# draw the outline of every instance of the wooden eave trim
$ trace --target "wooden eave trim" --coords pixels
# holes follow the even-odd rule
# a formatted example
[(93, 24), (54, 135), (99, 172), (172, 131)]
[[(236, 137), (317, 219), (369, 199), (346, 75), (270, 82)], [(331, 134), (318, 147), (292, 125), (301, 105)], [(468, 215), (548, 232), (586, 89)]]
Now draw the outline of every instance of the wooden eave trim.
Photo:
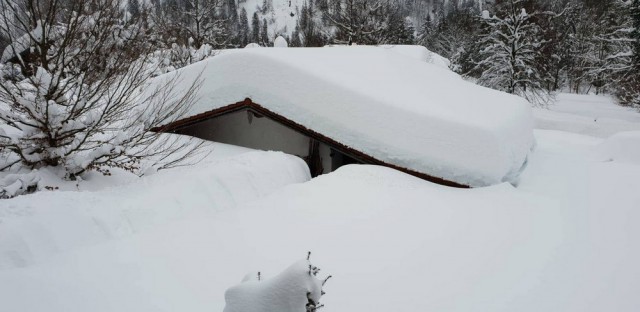
[(238, 102), (203, 113), (175, 121), (166, 125), (160, 126), (152, 129), (152, 131), (159, 132), (175, 132), (181, 129), (202, 121), (224, 115), (234, 112), (247, 109), (267, 117), (294, 130), (312, 138), (330, 146), (349, 156), (367, 164), (378, 165), (388, 167), (417, 177), (437, 184), (458, 188), (469, 188), (469, 186), (426, 174), (410, 169), (387, 163), (332, 139), (269, 110), (248, 98), (243, 101)]

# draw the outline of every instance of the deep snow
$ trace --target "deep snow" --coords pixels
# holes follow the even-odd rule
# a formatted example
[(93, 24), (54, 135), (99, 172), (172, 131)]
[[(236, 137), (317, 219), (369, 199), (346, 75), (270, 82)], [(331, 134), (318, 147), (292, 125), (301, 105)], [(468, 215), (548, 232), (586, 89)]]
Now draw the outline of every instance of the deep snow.
[[(13, 250), (13, 255), (35, 255), (29, 262), (5, 262), (0, 271), (0, 311), (223, 311), (225, 291), (238, 283), (247, 272), (260, 271), (267, 280), (311, 250), (313, 260), (334, 276), (325, 288), (324, 311), (581, 311), (637, 311), (640, 307), (640, 230), (637, 226), (640, 220), (640, 164), (622, 157), (597, 158), (604, 151), (628, 155), (634, 151), (618, 147), (622, 145), (636, 146), (638, 134), (623, 134), (607, 139), (555, 130), (535, 130), (538, 145), (517, 187), (507, 184), (468, 190), (454, 189), (432, 184), (387, 168), (372, 166), (347, 166), (307, 182), (308, 173), (299, 159), (278, 153), (253, 152), (228, 155), (194, 167), (161, 172), (125, 186), (94, 192), (53, 192), (0, 201), (0, 251)], [(144, 225), (121, 235), (94, 236), (92, 228), (107, 219), (102, 214), (119, 217), (135, 211), (151, 213), (128, 219)], [(45, 250), (48, 242), (29, 239), (59, 232), (76, 235), (53, 235), (60, 250)], [(98, 237), (93, 241), (77, 244), (78, 236)], [(52, 207), (51, 203), (67, 204), (63, 209)], [(157, 223), (153, 215), (167, 216)]]
[(112, 179), (95, 174), (92, 178), (81, 182), (81, 190), (97, 190), (93, 191), (44, 191), (28, 196), (20, 196), (13, 199), (0, 201), (0, 268), (25, 267), (49, 258), (52, 254), (98, 244), (107, 240), (126, 237), (138, 232), (202, 211), (225, 211), (270, 193), (287, 184), (304, 182), (310, 179), (306, 164), (297, 157), (277, 152), (260, 152), (223, 144), (212, 144), (213, 152), (208, 158), (191, 168), (185, 167), (159, 172), (148, 177), (134, 178), (121, 172)]
[(606, 138), (616, 133), (623, 131), (640, 131), (640, 115), (636, 109), (615, 105), (612, 98), (608, 96), (568, 94), (563, 93), (558, 95), (556, 101), (548, 108), (534, 108), (534, 112), (535, 128), (542, 129), (559, 130), (592, 136)]
[(230, 50), (217, 56), (157, 78), (157, 83), (178, 74), (183, 79), (179, 89), (186, 89), (196, 77), (202, 77), (203, 88), (198, 93), (199, 99), (185, 117), (193, 116), (236, 103), (248, 98), (270, 110), (336, 141), (387, 163), (466, 185), (483, 186), (515, 181), (533, 145), (531, 106), (522, 98), (479, 86), (464, 80), (458, 75), (440, 65), (407, 55), (429, 51), (417, 47), (410, 52), (404, 45), (393, 48), (358, 46), (354, 47), (309, 48), (265, 48)]

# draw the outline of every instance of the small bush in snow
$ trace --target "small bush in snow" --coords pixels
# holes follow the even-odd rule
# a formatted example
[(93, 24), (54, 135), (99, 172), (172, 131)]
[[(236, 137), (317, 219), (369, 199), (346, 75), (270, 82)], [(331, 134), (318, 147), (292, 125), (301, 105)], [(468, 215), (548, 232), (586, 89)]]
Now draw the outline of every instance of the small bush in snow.
[(319, 301), (324, 294), (323, 287), (326, 282), (331, 276), (321, 280), (316, 277), (320, 269), (310, 263), (308, 256), (307, 259), (298, 261), (276, 276), (265, 280), (258, 271), (258, 274), (251, 273), (245, 277), (239, 285), (229, 288), (225, 294), (226, 305), (223, 312), (312, 312), (324, 306)]
[(146, 43), (142, 23), (122, 19), (121, 0), (111, 0), (92, 2), (77, 0), (58, 2), (41, 2), (0, 0), (0, 33), (12, 42), (4, 51), (0, 68), (0, 173), (0, 196), (9, 197), (38, 189), (38, 178), (33, 176), (40, 168), (52, 168), (62, 177), (72, 180), (87, 170), (108, 171), (104, 168), (115, 167), (135, 172), (141, 170), (141, 160), (148, 158), (176, 160), (170, 156), (179, 151), (184, 157), (186, 146), (176, 141), (159, 141), (160, 136), (150, 130), (175, 120), (190, 107), (199, 84), (195, 82), (186, 90), (174, 90), (176, 80), (168, 80), (151, 92), (139, 92), (154, 72), (148, 65), (152, 47)]

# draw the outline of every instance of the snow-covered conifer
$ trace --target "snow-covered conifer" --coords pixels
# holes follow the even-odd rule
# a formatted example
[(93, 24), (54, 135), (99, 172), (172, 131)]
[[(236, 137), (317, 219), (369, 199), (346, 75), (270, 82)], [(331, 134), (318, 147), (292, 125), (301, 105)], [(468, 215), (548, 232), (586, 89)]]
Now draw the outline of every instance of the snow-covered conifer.
[(247, 12), (245, 8), (242, 8), (240, 14), (238, 18), (238, 32), (237, 34), (238, 38), (238, 42), (241, 46), (245, 46), (249, 43), (250, 35), (249, 22)]
[(378, 39), (382, 32), (386, 29), (385, 16), (386, 9), (391, 3), (386, 0), (376, 0), (372, 1), (362, 0), (346, 0), (342, 1), (338, 1), (338, 5), (334, 13), (326, 15), (330, 25), (336, 28), (336, 30), (333, 41), (340, 44), (376, 44), (380, 43)]
[(261, 27), (260, 26), (260, 19), (259, 19), (257, 11), (253, 14), (252, 18), (251, 27), (251, 41), (254, 43), (258, 43), (261, 41), (260, 36)]
[(268, 32), (268, 25), (267, 20), (263, 18), (263, 20), (261, 24), (260, 39), (260, 43), (264, 46), (266, 47), (271, 46), (271, 45)]
[(532, 21), (530, 14), (522, 7), (523, 0), (509, 0), (499, 7), (497, 13), (484, 21), (487, 26), (487, 31), (480, 40), (482, 46), (480, 54), (481, 59), (476, 68), (481, 72), (477, 82), (485, 86), (525, 97), (535, 105), (546, 104), (549, 98), (543, 86), (543, 80), (536, 66), (536, 61), (539, 56), (542, 43), (540, 39), (540, 27)]

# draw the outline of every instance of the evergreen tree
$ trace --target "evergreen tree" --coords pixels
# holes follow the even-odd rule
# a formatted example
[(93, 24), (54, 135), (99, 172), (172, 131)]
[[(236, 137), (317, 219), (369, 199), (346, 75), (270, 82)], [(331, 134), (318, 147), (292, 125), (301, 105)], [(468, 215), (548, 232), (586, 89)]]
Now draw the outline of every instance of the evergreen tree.
[(433, 43), (431, 43), (436, 33), (436, 21), (433, 20), (429, 14), (428, 14), (418, 30), (418, 35), (416, 39), (416, 43), (424, 46), (428, 48)]
[(227, 0), (226, 3), (226, 15), (229, 20), (230, 24), (234, 25), (238, 23), (238, 11), (236, 3), (236, 0)]
[(631, 4), (629, 9), (629, 13), (632, 19), (633, 29), (631, 33), (631, 37), (633, 41), (632, 45), (633, 47), (634, 56), (633, 63), (636, 71), (640, 73), (640, 0), (633, 0), (632, 4)]
[(361, 44), (378, 44), (380, 34), (386, 29), (385, 18), (385, 12), (388, 12), (387, 7), (390, 3), (385, 0), (375, 0), (371, 1), (363, 0), (344, 0), (341, 6), (335, 8), (335, 13), (326, 15), (329, 22), (336, 30), (333, 40), (334, 43), (351, 45), (352, 43)]
[(249, 32), (249, 23), (246, 9), (242, 8), (240, 14), (238, 18), (238, 41), (239, 45), (243, 47), (246, 46), (249, 42), (250, 37)]
[(536, 67), (536, 61), (540, 53), (539, 26), (532, 21), (531, 17), (522, 6), (523, 0), (508, 0), (498, 10), (498, 15), (486, 18), (484, 21), (488, 28), (487, 32), (480, 40), (482, 47), (480, 54), (481, 59), (477, 66), (481, 72), (477, 82), (482, 85), (525, 97), (534, 104), (545, 104), (549, 98), (543, 90), (542, 84), (543, 80)]
[(255, 43), (259, 43), (261, 42), (260, 31), (260, 19), (259, 19), (257, 11), (253, 14), (252, 18), (251, 27), (251, 41)]
[(293, 32), (292, 33), (291, 37), (288, 41), (288, 46), (291, 47), (302, 47), (303, 45), (302, 41), (300, 37), (300, 28), (297, 24)]
[[(299, 34), (301, 38), (300, 42), (301, 46), (310, 47), (320, 47), (325, 45), (326, 41), (323, 35), (320, 31), (319, 26), (315, 18), (315, 11), (313, 7), (312, 3), (308, 5), (304, 1), (300, 12), (300, 16), (297, 27)], [(295, 38), (291, 39), (295, 41)]]
[(414, 35), (415, 31), (411, 21), (406, 18), (398, 11), (394, 11), (389, 13), (386, 23), (387, 27), (381, 34), (381, 39), (379, 43), (390, 44), (413, 44), (415, 40)]
[(269, 46), (271, 46), (271, 44), (268, 33), (268, 24), (266, 19), (263, 19), (262, 24), (260, 36), (262, 45), (266, 47)]
[(472, 71), (476, 65), (474, 61), (478, 50), (477, 45), (482, 27), (488, 27), (478, 21), (478, 16), (481, 14), (471, 7), (460, 7), (454, 6), (448, 10), (448, 14), (444, 14), (444, 7), (441, 7), (440, 11), (434, 13), (433, 19), (428, 14), (419, 32), (419, 44), (423, 45), (430, 50), (451, 60), (451, 66), (454, 71), (463, 74), (473, 75)]
[(626, 72), (622, 80), (617, 87), (616, 94), (621, 104), (635, 107), (640, 109), (640, 0), (634, 0), (629, 4), (628, 8), (630, 23), (632, 27), (629, 33), (629, 42), (630, 50), (632, 55), (629, 68)]

